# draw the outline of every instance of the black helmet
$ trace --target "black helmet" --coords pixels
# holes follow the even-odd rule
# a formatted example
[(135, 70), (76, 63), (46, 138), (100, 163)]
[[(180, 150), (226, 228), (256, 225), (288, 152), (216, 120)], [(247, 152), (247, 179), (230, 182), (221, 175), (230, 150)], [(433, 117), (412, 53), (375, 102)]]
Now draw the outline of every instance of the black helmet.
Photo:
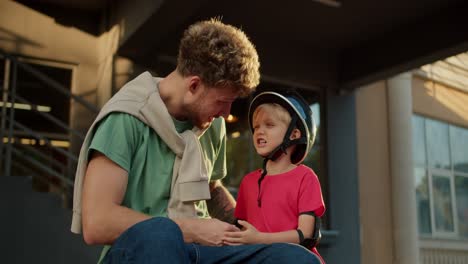
[[(258, 94), (252, 101), (249, 108), (249, 125), (253, 134), (253, 113), (258, 106), (265, 103), (275, 103), (281, 106), (287, 110), (291, 117), (291, 122), (283, 140), (282, 144), (272, 151), (269, 156), (263, 158), (274, 160), (291, 145), (298, 145), (291, 156), (291, 161), (294, 165), (302, 162), (310, 151), (314, 142), (316, 134), (316, 128), (310, 107), (303, 97), (297, 93), (292, 91), (282, 94), (275, 92), (269, 91)], [(298, 128), (301, 132), (301, 137), (298, 139), (290, 140), (290, 135), (294, 128)]]

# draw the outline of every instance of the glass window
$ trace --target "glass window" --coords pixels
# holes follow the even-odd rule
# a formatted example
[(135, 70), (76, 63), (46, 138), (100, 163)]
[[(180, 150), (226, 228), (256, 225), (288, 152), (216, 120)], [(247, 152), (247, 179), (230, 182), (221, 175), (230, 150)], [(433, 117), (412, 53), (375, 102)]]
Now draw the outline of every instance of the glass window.
[[(36, 76), (21, 67), (18, 67), (16, 87), (17, 101), (19, 103), (34, 104), (47, 107), (51, 110), (47, 113), (65, 124), (70, 124), (70, 98), (63, 93), (56, 91), (52, 86), (40, 81)], [(15, 110), (15, 119), (24, 125), (36, 131), (54, 133), (69, 134), (66, 129), (47, 118), (33, 111), (21, 110)], [(70, 90), (72, 81), (72, 70), (66, 68), (52, 67), (51, 66), (27, 63), (32, 67), (38, 71), (50, 77), (65, 89)], [(19, 96), (20, 96), (29, 102), (22, 101)]]
[(448, 129), (448, 125), (438, 121), (430, 119), (426, 119), (427, 150), (430, 166), (434, 168), (450, 169), (450, 161)]
[(452, 144), (451, 143), (452, 149), (452, 154), (454, 170), (462, 172), (468, 173), (468, 130), (466, 129), (454, 126), (451, 126), (450, 131), (450, 136)]
[(419, 116), (413, 116), (412, 125), (413, 123), (413, 153), (414, 161), (416, 165), (426, 166), (426, 150), (425, 137), (424, 118), (423, 118)]
[(238, 187), (243, 177), (248, 173), (262, 166), (262, 161), (255, 151), (252, 142), (252, 138), (247, 116), (250, 99), (246, 98), (239, 99), (234, 102), (231, 113), (232, 117), (226, 120), (227, 136), (227, 144), (226, 148), (227, 162), (227, 169), (228, 174), (223, 183), (228, 187), (233, 195), (236, 196)]
[(419, 233), (437, 237), (468, 238), (468, 129), (454, 126), (445, 123), (420, 116), (413, 115), (413, 145), (414, 171), (418, 217), (418, 227)]
[(431, 234), (431, 226), (430, 207), (430, 203), (428, 181), (428, 176), (424, 168), (414, 168), (415, 178), (416, 194), (418, 213), (418, 220), (419, 232), (422, 234)]
[(458, 219), (458, 229), (460, 236), (465, 237), (463, 238), (468, 238), (468, 177), (456, 175), (455, 179), (456, 199)]
[(450, 179), (449, 177), (433, 174), (433, 189), (432, 193), (434, 201), (434, 206), (435, 226), (436, 230), (440, 232), (453, 232), (454, 230), (453, 218), (451, 196), (450, 183)]
[(310, 105), (312, 112), (312, 113), (317, 129), (315, 140), (314, 144), (310, 152), (306, 157), (303, 162), (306, 165), (313, 169), (316, 174), (318, 175), (320, 180), (324, 179), (323, 178), (321, 173), (320, 162), (320, 145), (321, 147), (320, 139), (320, 107), (318, 103), (317, 103)]
[(5, 64), (6, 62), (4, 58), (0, 56), (0, 88), (3, 89), (4, 81), (5, 68)]
[(226, 151), (228, 176), (224, 182), (230, 189), (236, 199), (237, 189), (243, 177), (248, 173), (262, 166), (262, 160), (256, 152), (252, 145), (251, 135), (249, 129), (244, 129), (242, 130), (232, 130), (228, 132), (227, 147)]
[(315, 103), (310, 106), (310, 107), (312, 111), (312, 115), (317, 127), (321, 126), (320, 125), (320, 105), (317, 103)]

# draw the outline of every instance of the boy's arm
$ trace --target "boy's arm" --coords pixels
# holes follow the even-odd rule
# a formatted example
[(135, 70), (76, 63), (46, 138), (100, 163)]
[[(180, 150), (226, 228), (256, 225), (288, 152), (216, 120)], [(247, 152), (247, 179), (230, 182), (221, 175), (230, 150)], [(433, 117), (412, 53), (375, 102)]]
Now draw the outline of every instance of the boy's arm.
[(220, 180), (215, 180), (217, 181), (210, 182), (211, 199), (207, 201), (208, 210), (211, 217), (216, 218), (222, 221), (230, 223), (234, 223), (235, 219), (234, 212), (236, 204), (235, 200), (230, 193), (222, 184)]
[(315, 222), (316, 220), (314, 215), (308, 214), (302, 214), (299, 216), (298, 229), (300, 229), (301, 230), (304, 236), (304, 238), (312, 238), (312, 237), (314, 233)]
[[(244, 227), (242, 231), (238, 232), (226, 232), (224, 242), (228, 245), (253, 244), (268, 244), (281, 242), (288, 243), (294, 243), (298, 244), (301, 242), (297, 230), (291, 230), (280, 232), (271, 233), (261, 232), (257, 231), (251, 224), (245, 221), (239, 220), (239, 223)], [(299, 224), (298, 228), (303, 232), (304, 238), (308, 238), (312, 237), (314, 227), (315, 219), (312, 215), (303, 214), (299, 216)]]
[[(290, 230), (288, 231), (273, 233), (263, 233), (261, 236), (263, 241), (259, 243), (267, 243), (286, 242), (299, 244), (301, 243), (299, 235), (297, 230)], [(298, 228), (303, 233), (303, 238), (312, 238), (313, 232), (314, 232), (315, 218), (314, 216), (306, 214), (300, 214), (298, 224)]]

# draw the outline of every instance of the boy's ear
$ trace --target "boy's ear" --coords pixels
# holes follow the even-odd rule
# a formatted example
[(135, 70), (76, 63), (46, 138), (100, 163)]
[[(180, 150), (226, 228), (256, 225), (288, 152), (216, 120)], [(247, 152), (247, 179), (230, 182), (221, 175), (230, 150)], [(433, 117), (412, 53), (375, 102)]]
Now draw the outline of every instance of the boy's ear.
[(299, 129), (295, 128), (291, 133), (290, 140), (292, 140), (297, 139), (301, 137), (301, 131)]

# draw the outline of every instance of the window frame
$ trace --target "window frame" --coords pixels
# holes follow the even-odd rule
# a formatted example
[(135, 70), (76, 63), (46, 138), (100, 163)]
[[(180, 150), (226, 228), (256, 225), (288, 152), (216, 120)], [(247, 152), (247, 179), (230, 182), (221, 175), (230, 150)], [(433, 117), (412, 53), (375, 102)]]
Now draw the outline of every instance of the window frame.
[[(423, 119), (423, 126), (424, 136), (424, 149), (426, 160), (425, 164), (420, 164), (414, 163), (412, 168), (421, 168), (425, 170), (427, 174), (427, 183), (429, 195), (430, 224), (431, 228), (430, 233), (420, 233), (418, 227), (418, 235), (423, 238), (441, 239), (460, 240), (468, 240), (468, 238), (462, 236), (459, 231), (459, 220), (457, 204), (455, 177), (460, 176), (468, 178), (468, 173), (456, 170), (454, 168), (452, 153), (453, 144), (455, 139), (452, 139), (452, 130), (456, 126), (441, 120), (438, 120), (414, 113), (413, 116)], [(428, 129), (426, 123), (428, 119), (440, 122), (448, 126), (448, 141), (450, 168), (448, 169), (432, 167), (431, 155), (429, 154), (428, 139)], [(436, 228), (435, 213), (435, 198), (433, 194), (434, 188), (434, 178), (437, 176), (449, 178), (450, 198), (452, 214), (451, 214), (453, 226), (453, 231), (445, 232), (447, 231), (441, 231)], [(457, 126), (457, 127), (468, 130), (468, 128)], [(415, 181), (416, 175), (412, 175)]]
[[(443, 238), (458, 238), (457, 225), (454, 218), (457, 218), (455, 214), (456, 214), (455, 210), (456, 206), (454, 206), (455, 201), (454, 200), (454, 179), (452, 171), (442, 169), (434, 168), (427, 167), (428, 176), (429, 184), (428, 183), (429, 189), (430, 208), (431, 222), (431, 226), (432, 234), (438, 237)], [(434, 188), (433, 184), (435, 175), (438, 177), (443, 177), (449, 179), (450, 189), (450, 197), (452, 213), (453, 232), (445, 231), (439, 231), (436, 226), (435, 203), (435, 198), (433, 194)]]

